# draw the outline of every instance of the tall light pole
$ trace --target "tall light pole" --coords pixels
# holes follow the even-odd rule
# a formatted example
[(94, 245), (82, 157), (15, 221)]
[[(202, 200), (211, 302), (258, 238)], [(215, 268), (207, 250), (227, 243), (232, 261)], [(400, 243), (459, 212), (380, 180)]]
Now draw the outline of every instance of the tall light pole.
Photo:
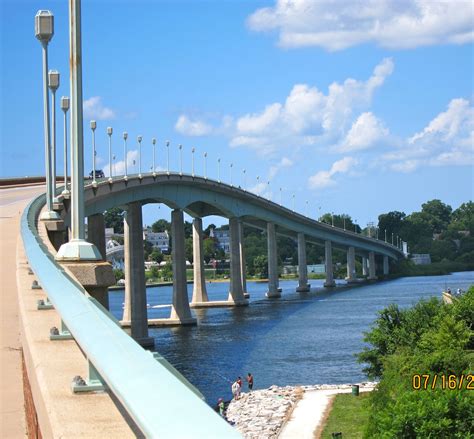
[(233, 167), (233, 163), (230, 163), (230, 186), (233, 187), (233, 177), (232, 173)]
[(40, 220), (53, 220), (60, 219), (58, 213), (53, 210), (53, 195), (51, 190), (52, 172), (51, 161), (50, 138), (49, 104), (48, 85), (48, 54), (47, 47), (54, 34), (54, 16), (50, 11), (44, 10), (39, 10), (35, 17), (35, 35), (42, 45), (43, 61), (43, 92), (44, 114), (44, 131), (46, 179), (47, 210), (42, 212)]
[(95, 131), (97, 126), (95, 120), (91, 120), (90, 123), (90, 127), (92, 131), (92, 151), (93, 151), (92, 155), (92, 159), (93, 171), (92, 170), (93, 175), (93, 179), (92, 183), (93, 187), (97, 187), (95, 168), (96, 170), (96, 157), (95, 136)]
[(205, 152), (204, 155), (204, 177), (207, 181), (207, 152)]
[(221, 182), (220, 177), (220, 163), (221, 161), (219, 157), (217, 160), (217, 169), (218, 179), (218, 183), (220, 183)]
[(63, 96), (61, 99), (61, 108), (64, 114), (64, 152), (63, 156), (64, 160), (64, 189), (61, 194), (66, 198), (70, 197), (70, 193), (68, 189), (68, 175), (67, 144), (67, 113), (69, 109), (70, 104), (69, 97)]
[(113, 175), (117, 175), (116, 172), (116, 166), (115, 161), (116, 159), (116, 155), (114, 155), (112, 156), (113, 164)]
[(257, 176), (257, 185), (256, 190), (258, 196), (259, 186), (259, 182), (260, 178), (261, 177)]
[(331, 226), (334, 227), (334, 214), (332, 211), (331, 216)]
[(387, 231), (385, 228), (384, 232), (385, 238), (385, 243), (387, 243)]
[(347, 217), (343, 216), (343, 228), (345, 232), (346, 229), (346, 218)]
[(182, 144), (179, 144), (179, 149), (180, 165), (180, 176), (182, 176), (183, 172), (183, 165), (182, 148), (183, 148)]
[(195, 175), (195, 170), (194, 159), (195, 147), (193, 147), (191, 151), (192, 155), (192, 177), (196, 176)]
[(101, 254), (93, 244), (85, 241), (84, 202), (84, 153), (83, 128), (82, 69), (81, 28), (81, 5), (80, 0), (69, 0), (70, 55), (70, 82), (71, 104), (71, 145), (72, 155), (71, 178), (71, 234), (69, 242), (61, 246), (56, 256), (56, 260), (78, 260), (82, 261), (93, 260), (102, 260)]
[(246, 169), (243, 169), (243, 189), (246, 190)]
[(109, 180), (108, 178), (109, 183), (112, 183), (113, 181), (112, 162), (112, 144), (111, 139), (113, 132), (113, 128), (111, 127), (107, 127), (107, 132), (109, 143), (108, 141), (109, 151)]
[(156, 145), (156, 138), (152, 138), (152, 173), (153, 177), (156, 177), (156, 168), (155, 163)]
[(280, 196), (280, 206), (282, 206), (282, 187), (279, 188)]
[(354, 223), (354, 233), (357, 233), (357, 225), (356, 221), (358, 220), (355, 220)]
[(48, 73), (48, 85), (51, 92), (52, 97), (51, 108), (51, 148), (52, 170), (52, 177), (51, 182), (53, 198), (53, 203), (58, 202), (58, 200), (55, 194), (56, 194), (56, 92), (59, 87), (60, 83), (60, 73), (56, 70), (50, 70)]
[(128, 153), (127, 148), (127, 142), (128, 134), (127, 132), (123, 132), (124, 148), (124, 180), (126, 181), (128, 180), (127, 163), (127, 157)]
[(170, 156), (169, 152), (170, 140), (166, 141), (167, 155), (167, 175), (170, 175)]
[(141, 179), (142, 179), (141, 168), (141, 147), (142, 137), (140, 134), (137, 138), (137, 140), (139, 144), (139, 169), (138, 178)]

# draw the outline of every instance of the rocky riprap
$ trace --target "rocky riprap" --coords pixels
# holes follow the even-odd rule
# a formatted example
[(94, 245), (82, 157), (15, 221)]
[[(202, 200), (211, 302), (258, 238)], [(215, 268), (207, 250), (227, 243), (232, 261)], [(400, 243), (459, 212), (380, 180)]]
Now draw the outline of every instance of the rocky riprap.
[[(249, 393), (242, 393), (241, 398), (237, 400), (233, 399), (230, 403), (227, 409), (227, 418), (246, 439), (267, 439), (277, 438), (285, 422), (289, 419), (296, 404), (303, 396), (305, 391), (340, 389), (342, 390), (351, 388), (351, 384), (344, 384), (342, 385), (330, 385), (292, 386), (281, 387), (275, 386), (262, 390), (256, 390)], [(361, 389), (373, 388), (376, 383), (359, 383)]]

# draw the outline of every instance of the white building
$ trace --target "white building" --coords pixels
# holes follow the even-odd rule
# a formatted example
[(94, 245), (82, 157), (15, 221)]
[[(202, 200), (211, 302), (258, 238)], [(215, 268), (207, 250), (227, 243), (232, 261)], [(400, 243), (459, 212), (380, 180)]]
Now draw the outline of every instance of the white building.
[(169, 247), (169, 235), (167, 231), (161, 232), (154, 232), (150, 229), (152, 228), (148, 228), (143, 230), (143, 239), (147, 241), (152, 244), (153, 248), (158, 249), (164, 254), (169, 253), (170, 248)]
[(431, 259), (430, 254), (412, 254), (411, 257), (411, 259), (415, 265), (426, 265), (431, 264)]
[(228, 230), (211, 229), (210, 236), (216, 238), (217, 242), (217, 246), (221, 249), (226, 253), (230, 253), (230, 235), (229, 230)]

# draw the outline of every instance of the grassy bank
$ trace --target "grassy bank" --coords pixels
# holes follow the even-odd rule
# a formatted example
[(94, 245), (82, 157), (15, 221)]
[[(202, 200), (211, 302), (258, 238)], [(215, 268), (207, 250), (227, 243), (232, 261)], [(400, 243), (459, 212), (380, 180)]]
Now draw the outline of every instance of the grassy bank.
[(344, 439), (351, 438), (351, 439), (362, 438), (367, 424), (369, 415), (368, 400), (371, 392), (363, 392), (357, 397), (350, 394), (340, 394), (336, 395), (330, 412), (325, 424), (321, 437), (323, 439), (331, 439), (334, 432), (341, 432)]
[(407, 260), (403, 260), (393, 267), (390, 278), (417, 276), (426, 276), (447, 275), (455, 272), (470, 271), (474, 271), (474, 262), (470, 263), (458, 262), (445, 261), (434, 263), (427, 265), (416, 265)]

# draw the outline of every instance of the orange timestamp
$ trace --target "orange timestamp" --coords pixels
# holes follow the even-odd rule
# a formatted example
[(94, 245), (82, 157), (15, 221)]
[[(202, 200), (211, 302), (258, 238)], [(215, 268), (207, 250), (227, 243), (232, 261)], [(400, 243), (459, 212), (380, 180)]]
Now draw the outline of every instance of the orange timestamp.
[(440, 388), (443, 390), (460, 390), (464, 388), (467, 390), (474, 390), (474, 374), (466, 374), (456, 375), (452, 374), (448, 375), (442, 374), (414, 374), (412, 377), (412, 390), (424, 390)]

